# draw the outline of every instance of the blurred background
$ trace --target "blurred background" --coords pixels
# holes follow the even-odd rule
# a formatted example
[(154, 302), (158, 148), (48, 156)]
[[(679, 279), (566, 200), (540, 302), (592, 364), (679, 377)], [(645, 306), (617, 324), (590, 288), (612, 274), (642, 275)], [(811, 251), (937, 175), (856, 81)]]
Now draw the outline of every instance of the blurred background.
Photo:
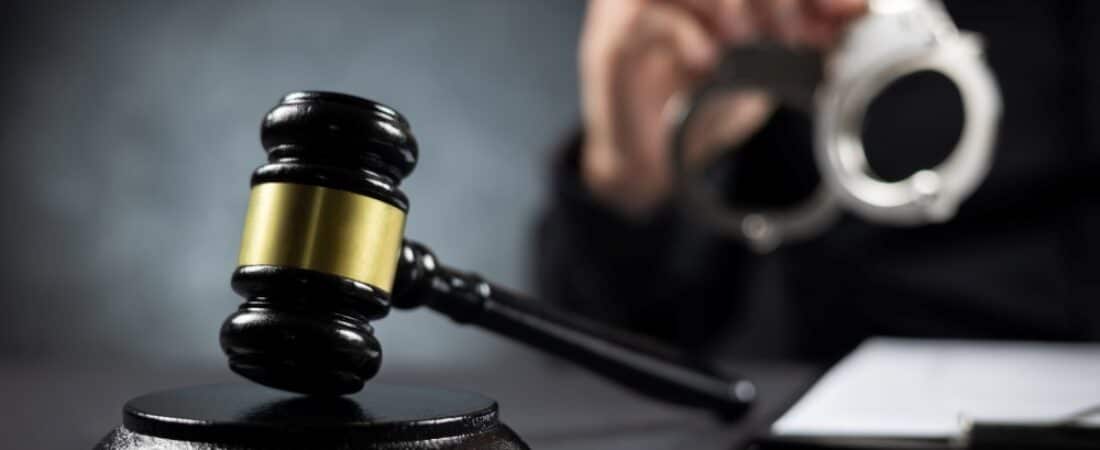
[[(413, 204), (406, 234), (431, 245), (444, 261), (526, 291), (529, 233), (546, 183), (545, 162), (552, 147), (578, 120), (575, 53), (583, 1), (357, 1), (321, 2), (26, 2), (4, 8), (2, 84), (5, 112), (0, 115), (0, 149), (5, 211), (0, 217), (5, 258), (0, 303), (0, 357), (5, 364), (196, 366), (224, 366), (217, 340), (219, 324), (241, 301), (227, 286), (236, 260), (251, 171), (265, 159), (257, 138), (260, 119), (288, 90), (333, 90), (367, 97), (393, 106), (408, 117), (421, 144), (422, 162), (404, 187)], [(386, 368), (484, 365), (518, 350), (478, 330), (461, 328), (430, 312), (398, 313), (376, 325), (386, 353)]]

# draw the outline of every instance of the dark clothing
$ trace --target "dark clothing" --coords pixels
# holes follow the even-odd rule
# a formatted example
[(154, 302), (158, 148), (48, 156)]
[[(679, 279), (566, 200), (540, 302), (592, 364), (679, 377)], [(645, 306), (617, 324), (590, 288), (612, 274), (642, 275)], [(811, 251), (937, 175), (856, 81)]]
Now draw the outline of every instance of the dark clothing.
[[(976, 31), (985, 37), (988, 58), (1002, 91), (1004, 108), (993, 170), (950, 223), (903, 229), (872, 224), (848, 214), (838, 224), (810, 242), (784, 245), (768, 256), (753, 256), (741, 242), (724, 238), (689, 220), (672, 204), (644, 225), (626, 221), (591, 198), (582, 186), (577, 167), (579, 138), (569, 145), (554, 167), (553, 202), (538, 228), (535, 267), (540, 294), (571, 309), (660, 338), (693, 351), (713, 351), (723, 335), (755, 319), (747, 314), (753, 301), (776, 301), (784, 303), (783, 321), (795, 356), (816, 360), (833, 360), (870, 335), (1058, 340), (1100, 339), (1100, 164), (1100, 1), (1001, 0), (948, 2), (949, 11), (961, 29)], [(947, 153), (959, 131), (960, 108), (932, 83), (899, 83), (888, 92), (882, 111), (906, 113), (876, 120), (877, 100), (865, 131), (872, 164), (882, 176), (904, 175)], [(730, 179), (730, 194), (742, 204), (780, 204), (807, 192), (818, 182), (811, 151), (811, 124), (808, 118), (783, 109), (739, 152)], [(759, 300), (760, 289), (750, 288), (762, 263), (779, 269), (767, 275), (778, 293)]]

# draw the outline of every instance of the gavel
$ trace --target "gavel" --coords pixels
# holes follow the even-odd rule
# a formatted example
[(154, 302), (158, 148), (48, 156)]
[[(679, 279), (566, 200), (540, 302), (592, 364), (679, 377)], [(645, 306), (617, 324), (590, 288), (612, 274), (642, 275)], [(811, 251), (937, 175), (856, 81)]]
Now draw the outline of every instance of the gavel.
[(224, 321), (219, 339), (232, 371), (265, 386), (312, 395), (339, 395), (357, 392), (379, 371), (383, 352), (369, 322), (384, 318), (392, 306), (404, 309), (426, 306), (460, 323), (477, 325), (573, 362), (643, 394), (672, 403), (715, 411), (727, 419), (744, 413), (757, 394), (750, 381), (720, 374), (715, 367), (657, 342), (540, 304), (469, 273), (442, 265), (426, 246), (403, 238), (409, 201), (398, 184), (415, 169), (419, 150), (408, 121), (394, 109), (366, 99), (330, 92), (294, 92), (283, 97), (261, 122), (261, 140), (269, 161), (254, 171), (239, 260), (230, 285), (246, 301)]

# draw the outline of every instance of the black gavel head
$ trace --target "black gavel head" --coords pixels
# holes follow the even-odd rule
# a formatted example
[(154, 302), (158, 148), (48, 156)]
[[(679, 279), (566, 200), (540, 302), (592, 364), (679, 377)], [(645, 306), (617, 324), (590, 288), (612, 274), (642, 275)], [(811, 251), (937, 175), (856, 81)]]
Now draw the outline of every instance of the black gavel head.
[(253, 172), (251, 195), (237, 268), (232, 277), (232, 288), (247, 300), (222, 325), (220, 341), (232, 370), (253, 381), (279, 389), (312, 394), (343, 394), (357, 391), (379, 370), (382, 351), (368, 322), (386, 316), (402, 243), (408, 200), (398, 188), (399, 182), (413, 170), (417, 161), (417, 145), (407, 122), (398, 112), (384, 105), (348, 95), (320, 92), (288, 93), (266, 116), (261, 127), (261, 139), (269, 161)]

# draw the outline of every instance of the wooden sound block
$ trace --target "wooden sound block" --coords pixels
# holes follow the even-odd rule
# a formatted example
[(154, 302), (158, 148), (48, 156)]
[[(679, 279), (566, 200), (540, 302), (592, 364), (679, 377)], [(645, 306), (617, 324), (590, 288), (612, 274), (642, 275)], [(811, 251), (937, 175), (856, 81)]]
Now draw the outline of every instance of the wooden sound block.
[(372, 384), (353, 396), (304, 396), (250, 384), (224, 384), (189, 387), (152, 393), (130, 400), (123, 409), (123, 424), (113, 430), (96, 446), (96, 450), (181, 449), (242, 450), (306, 448), (317, 449), (456, 449), (525, 450), (529, 448), (511, 429), (498, 420), (498, 408), (495, 401), (475, 393), (426, 387)]

